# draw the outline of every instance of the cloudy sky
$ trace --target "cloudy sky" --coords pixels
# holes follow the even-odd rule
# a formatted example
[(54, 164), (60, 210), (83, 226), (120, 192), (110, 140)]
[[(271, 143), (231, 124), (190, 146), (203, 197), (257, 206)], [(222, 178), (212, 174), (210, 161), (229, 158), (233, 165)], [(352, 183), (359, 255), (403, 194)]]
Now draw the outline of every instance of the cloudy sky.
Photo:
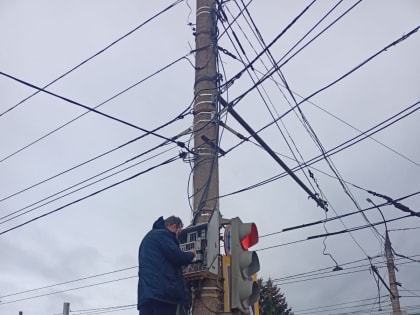
[[(192, 124), (193, 77), (195, 1), (109, 1), (0, 0), (0, 135), (0, 314), (61, 314), (64, 302), (69, 302), (73, 315), (111, 311), (136, 315), (137, 257), (138, 244), (157, 217), (175, 214), (190, 223), (191, 165), (178, 157), (182, 149), (157, 136), (149, 135), (131, 142), (148, 131), (172, 122), (158, 131), (159, 135), (170, 138), (188, 129)], [(317, 161), (296, 174), (305, 185), (328, 201), (329, 211), (325, 213), (290, 176), (283, 176), (284, 171), (253, 139), (236, 147), (241, 141), (227, 130), (221, 130), (221, 148), (229, 153), (219, 159), (220, 211), (225, 218), (240, 216), (244, 222), (256, 222), (262, 237), (256, 246), (261, 264), (260, 277), (275, 279), (296, 314), (390, 314), (390, 305), (386, 288), (369, 269), (370, 263), (377, 267), (382, 278), (389, 282), (384, 260), (385, 225), (356, 230), (368, 224), (384, 221), (377, 209), (351, 215), (340, 220), (280, 233), (284, 229), (365, 209), (375, 204), (380, 205), (386, 201), (368, 192), (372, 191), (398, 200), (413, 211), (419, 211), (420, 173), (419, 119), (420, 83), (420, 32), (412, 33), (420, 24), (420, 2), (416, 0), (314, 1), (225, 1), (223, 8), (227, 21), (218, 21), (219, 43), (229, 54), (220, 52), (219, 69), (225, 84), (272, 42), (269, 50), (222, 95), (230, 102), (248, 90), (278, 62), (283, 67), (237, 103), (235, 109), (255, 131), (268, 126), (259, 134), (291, 169), (306, 161)], [(388, 229), (395, 255), (402, 309), (413, 312), (420, 309), (420, 219), (398, 209), (388, 205), (380, 207), (386, 220)], [(246, 136), (247, 132), (228, 114), (220, 117), (228, 126)], [(291, 112), (273, 124), (273, 120), (310, 95), (300, 106), (301, 112)], [(306, 240), (312, 236), (355, 228), (353, 232)], [(43, 87), (55, 80), (46, 90), (54, 94), (40, 93), (30, 85)], [(192, 149), (191, 134), (179, 139)], [(318, 158), (322, 153), (320, 147), (331, 156), (327, 162)], [(95, 108), (108, 116), (86, 110), (81, 105)], [(253, 186), (269, 179), (276, 179), (263, 185)], [(342, 266), (342, 271), (332, 272), (336, 265)], [(281, 76), (287, 81), (290, 91), (285, 88)], [(238, 13), (248, 3), (248, 12)], [(305, 13), (292, 24), (306, 7)]]

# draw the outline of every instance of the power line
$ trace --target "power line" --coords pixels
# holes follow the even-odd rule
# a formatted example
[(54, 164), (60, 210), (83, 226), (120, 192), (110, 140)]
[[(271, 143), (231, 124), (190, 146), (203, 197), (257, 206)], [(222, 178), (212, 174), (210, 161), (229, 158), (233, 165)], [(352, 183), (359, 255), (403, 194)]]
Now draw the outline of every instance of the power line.
[[(368, 271), (370, 271), (371, 264), (367, 264), (367, 265), (351, 267), (344, 270), (346, 271), (335, 271), (334, 269), (330, 269), (329, 271), (317, 274), (314, 274), (300, 277), (296, 278), (286, 279), (284, 280), (278, 279), (272, 281), (279, 282), (281, 286), (289, 284), (291, 284), (309, 281), (329, 278), (339, 276), (358, 273)], [(349, 271), (347, 271), (351, 269), (361, 268), (365, 267), (365, 269), (355, 270)], [(412, 263), (413, 262), (405, 262), (398, 265), (404, 265)], [(376, 266), (379, 268), (386, 268), (386, 264), (381, 266)], [(316, 278), (317, 275), (321, 275), (317, 277)], [(342, 266), (341, 263), (340, 266)]]
[(3, 298), (22, 294), (37, 291), (62, 285), (76, 282), (84, 280), (90, 279), (107, 275), (124, 271), (130, 270), (139, 267), (137, 266), (131, 266), (133, 267), (129, 267), (111, 271), (107, 272), (84, 277), (73, 280), (63, 282), (55, 284), (40, 287), (28, 290), (7, 294), (0, 296), (0, 298)]
[[(174, 148), (170, 148), (149, 158), (136, 163), (99, 179), (76, 189), (58, 197), (28, 210), (22, 213), (16, 214), (22, 211), (40, 203), (60, 194), (66, 191), (76, 187), (95, 178), (119, 167), (139, 157), (138, 156), (117, 165), (109, 169), (102, 172), (82, 181), (44, 198), (40, 200), (22, 208), (0, 218), (2, 219), (18, 214), (8, 219), (1, 222), (0, 221), (0, 225), (10, 221), (16, 218), (40, 208), (53, 202), (75, 193), (84, 189), (123, 172), (147, 161), (169, 151)], [(156, 147), (152, 149), (147, 151), (146, 153), (156, 149)], [(163, 145), (159, 145), (159, 147)]]
[[(334, 85), (342, 80), (384, 52), (402, 42), (411, 36), (419, 30), (420, 26), (418, 26), (412, 30), (405, 35), (404, 35), (374, 54), (358, 65), (332, 82), (323, 87), (309, 95), (299, 102), (292, 108), (285, 113), (284, 116), (290, 112), (301, 104), (305, 102), (313, 97), (318, 94)], [(250, 92), (267, 79), (271, 77), (277, 70), (281, 68), (284, 64), (275, 66), (272, 71), (267, 73), (266, 75), (250, 88), (230, 102), (231, 106), (234, 106), (241, 100)], [(239, 77), (235, 76), (227, 82), (231, 84)]]
[[(327, 30), (344, 16), (349, 13), (352, 9), (362, 1), (357, 2), (326, 27), (306, 44), (300, 49), (291, 57), (287, 61), (289, 61), (301, 51)], [(307, 36), (318, 26), (320, 22), (324, 20), (341, 2), (341, 1), (335, 5), (326, 15), (322, 17), (320, 21), (313, 27), (278, 61), (280, 62)], [(362, 134), (361, 130), (353, 126), (347, 122), (309, 100), (307, 101), (317, 108), (323, 111), (329, 115)], [(411, 159), (392, 148), (388, 146), (373, 137), (369, 137), (374, 141), (384, 147), (417, 166), (420, 166), (420, 165)], [(229, 53), (224, 49), (221, 50), (230, 56), (235, 59), (239, 59), (233, 55)], [(241, 12), (246, 10), (251, 19), (251, 17), (247, 9), (248, 4), (246, 5), (242, 4), (245, 5)], [(304, 97), (293, 91), (292, 92), (303, 100)], [(275, 79), (271, 78), (278, 86), (280, 84)], [(253, 70), (261, 74), (263, 73), (254, 68)], [(241, 0), (242, 3), (244, 2)]]
[(390, 232), (399, 231), (403, 231), (416, 229), (420, 229), (420, 227), (410, 227), (408, 228), (393, 229), (387, 230)]
[[(225, 29), (218, 37), (218, 42), (222, 36), (228, 31), (236, 21), (243, 13), (244, 10), (251, 4), (253, 0), (250, 0), (245, 6), (244, 4), (244, 9), (240, 10), (240, 11), (236, 17), (233, 20)], [(224, 19), (227, 20), (226, 16), (224, 14), (223, 10), (221, 10), (222, 15), (226, 18)]]
[[(232, 85), (235, 80), (240, 78), (245, 71), (250, 68), (252, 68), (253, 64), (258, 60), (259, 60), (262, 55), (265, 54), (268, 49), (272, 46), (291, 28), (305, 13), (316, 1), (317, 0), (313, 0), (309, 5), (305, 7), (305, 9), (300, 12), (284, 29), (267, 45), (258, 55), (239, 72), (231, 79), (227, 81), (224, 85), (226, 87)], [(254, 84), (254, 88), (255, 87), (261, 83)], [(262, 80), (258, 81), (259, 82)]]
[(383, 224), (391, 222), (410, 217), (412, 215), (407, 215), (395, 218), (386, 220), (387, 221), (382, 221), (361, 226), (350, 228), (348, 228), (334, 232), (330, 232), (325, 234), (316, 235), (308, 237), (308, 239), (313, 239), (327, 236), (331, 236), (340, 234), (347, 233), (354, 231), (356, 231), (374, 226)]
[(74, 105), (76, 105), (95, 113), (115, 121), (142, 131), (148, 133), (165, 140), (175, 143), (182, 148), (186, 148), (184, 144), (180, 142), (177, 142), (171, 139), (133, 124), (100, 111), (67, 98), (54, 93), (50, 92), (18, 78), (0, 71), (0, 74), (4, 76), (14, 80), (21, 83), (34, 89), (36, 89), (50, 95), (65, 101)]
[[(326, 152), (326, 155), (329, 156), (336, 154), (352, 146), (376, 133), (394, 124), (404, 118), (412, 114), (420, 108), (420, 100), (412, 105), (403, 110), (382, 122), (367, 130), (361, 134), (354, 137), (334, 147)], [(284, 177), (288, 175), (287, 172), (284, 172), (253, 185), (238, 190), (224, 195), (219, 196), (218, 198), (222, 198), (243, 192), (266, 184)], [(323, 155), (321, 154), (301, 164), (304, 165), (292, 168), (292, 171), (296, 171), (303, 167), (308, 167), (318, 162), (323, 159)], [(245, 142), (245, 140), (243, 140), (230, 149), (226, 151), (226, 154)], [(274, 122), (272, 122), (260, 129), (255, 133), (258, 133), (270, 126)], [(412, 110), (402, 116), (400, 115), (410, 110)]]
[[(309, 99), (307, 102), (314, 106), (318, 109), (324, 112), (330, 116), (356, 131), (360, 134), (362, 135), (364, 132), (356, 127), (352, 125), (343, 119), (334, 114), (318, 105)], [(420, 167), (420, 164), (398, 151), (375, 138), (369, 136), (369, 138), (378, 144), (394, 153), (416, 166)], [(302, 99), (304, 99), (304, 97), (298, 93), (293, 90), (290, 91), (294, 92), (292, 93)], [(272, 77), (272, 81), (277, 85), (283, 85), (274, 79)], [(261, 74), (263, 73), (261, 71), (255, 70)]]
[[(131, 310), (132, 309), (137, 308), (137, 304), (132, 304), (128, 305), (116, 306), (100, 308), (83, 310), (70, 311), (70, 313), (74, 314), (75, 315), (89, 315), (102, 314), (114, 312), (119, 311)], [(56, 315), (62, 315), (60, 314), (62, 313), (58, 314)]]
[[(97, 159), (107, 155), (115, 151), (135, 142), (145, 137), (151, 133), (146, 133), (142, 135), (132, 139), (125, 143), (105, 152), (98, 155), (88, 160), (78, 164), (70, 168), (50, 177), (43, 180), (25, 188), (19, 191), (7, 196), (0, 199), (0, 203), (10, 198), (20, 194), (26, 191), (42, 184), (69, 172), (89, 163)], [(176, 117), (164, 124), (159, 126), (152, 130), (153, 133), (173, 123), (179, 119), (183, 119), (186, 112), (190, 109), (191, 105)], [(171, 139), (176, 140), (184, 134), (182, 133), (178, 135), (171, 138)], [(141, 156), (152, 151), (148, 150), (140, 155), (136, 156), (137, 158)], [(157, 146), (160, 147), (161, 145)]]
[(289, 168), (275, 153), (264, 141), (240, 116), (233, 108), (232, 106), (228, 104), (221, 97), (220, 100), (223, 106), (228, 108), (229, 113), (249, 132), (251, 136), (259, 142), (270, 155), (296, 182), (307, 192), (311, 199), (312, 199), (316, 202), (318, 206), (325, 210), (325, 202), (313, 193)]
[(177, 160), (178, 158), (184, 156), (181, 153), (180, 156), (174, 157), (163, 162), (157, 165), (151, 167), (145, 170), (135, 174), (125, 179), (110, 185), (104, 188), (66, 204), (46, 213), (43, 214), (6, 230), (0, 232), (0, 235), (2, 235), (16, 229), (49, 215), (61, 210), (69, 206), (77, 203), (96, 195), (109, 189), (131, 180), (152, 170), (159, 167), (173, 162)]
[(134, 276), (124, 277), (122, 278), (111, 280), (93, 284), (78, 287), (64, 290), (47, 293), (30, 297), (13, 300), (12, 301), (0, 302), (0, 306), (6, 304), (14, 303), (16, 302), (33, 299), (62, 293), (81, 289), (106, 284), (112, 283), (120, 281), (125, 280), (136, 278), (139, 277), (136, 275)]
[[(374, 297), (376, 298), (370, 298), (358, 300), (351, 301), (334, 304), (323, 306), (314, 307), (306, 309), (298, 310), (294, 310), (294, 313), (297, 313), (307, 311), (315, 310), (323, 308), (329, 308), (335, 306), (339, 306), (343, 305), (356, 303), (368, 301), (372, 300), (376, 300), (378, 298)], [(382, 296), (385, 297), (387, 296)]]
[[(302, 117), (302, 121), (297, 114), (297, 116), (301, 122), (321, 151), (325, 156), (325, 151), (322, 145), (315, 132), (309, 123), (309, 122), (299, 107), (297, 108)], [(328, 157), (324, 157), (327, 163), (336, 176), (343, 188), (346, 193), (350, 198), (359, 210), (361, 210), (357, 202), (347, 187), (338, 171), (331, 160)], [(291, 90), (284, 76), (279, 68), (278, 72), (281, 80), (283, 81), (295, 104), (297, 104), (294, 94)], [(252, 23), (255, 30), (259, 36), (257, 36), (263, 48), (266, 46), (264, 41), (247, 8), (246, 11)], [(338, 3), (304, 36), (304, 38), (324, 19), (340, 4)], [(275, 63), (275, 59), (268, 48), (266, 53), (274, 66)], [(367, 255), (366, 253), (357, 241), (352, 237), (351, 232), (350, 235), (355, 243), (359, 246), (362, 251)], [(366, 216), (362, 213), (363, 216), (368, 223), (369, 221)], [(295, 147), (297, 151), (303, 159), (303, 158), (295, 144)], [(324, 195), (323, 195), (321, 190), (321, 195), (325, 201), (326, 200)], [(346, 229), (347, 228), (343, 221), (340, 221)], [(332, 207), (333, 211), (338, 215), (334, 208)], [(274, 118), (270, 110), (269, 111), (274, 120)], [(329, 254), (330, 257), (335, 261), (333, 257)], [(292, 151), (293, 155), (297, 161), (296, 157)], [(301, 163), (297, 160), (298, 164)], [(257, 88), (258, 92), (259, 90), (258, 86)], [(297, 46), (295, 45), (292, 49)], [(307, 178), (305, 171), (304, 173)], [(266, 68), (268, 72), (268, 68), (266, 67)], [(320, 189), (318, 185), (316, 186)], [(288, 143), (286, 139), (286, 143)], [(294, 142), (292, 138), (293, 144)], [(268, 149), (264, 147), (266, 150)], [(327, 209), (325, 206), (325, 210)], [(324, 244), (325, 247), (325, 241)]]
[[(320, 224), (322, 224), (349, 216), (358, 214), (361, 212), (363, 212), (377, 208), (374, 206), (363, 209), (351, 212), (340, 215), (339, 215), (325, 219), (303, 224), (296, 226), (291, 227), (282, 229), (282, 230), (283, 231), (270, 233), (270, 235), (272, 235), (277, 234), (281, 232), (285, 232), (295, 230), (312, 226)], [(386, 203), (385, 203), (381, 205), (383, 206), (388, 204)]]
[(406, 216), (399, 217), (385, 221), (382, 221), (370, 224), (359, 226), (354, 227), (329, 233), (310, 236), (305, 239), (298, 240), (285, 243), (266, 247), (257, 249), (254, 251), (261, 251), (274, 248), (285, 246), (298, 243), (307, 241), (328, 236), (332, 236), (350, 232), (357, 231), (374, 226), (383, 224), (394, 221), (400, 220), (405, 218), (410, 217), (410, 215), (406, 215)]
[[(280, 231), (276, 232), (274, 232), (261, 236), (262, 237), (270, 236), (275, 234), (279, 234), (280, 233), (299, 229), (304, 228), (315, 225), (324, 223), (349, 216), (357, 214), (361, 211), (363, 212), (366, 211), (374, 209), (378, 206), (386, 206), (390, 204), (386, 202), (382, 203), (384, 204), (376, 205), (372, 206), (364, 209), (348, 213), (343, 214), (335, 217), (331, 217), (327, 219), (321, 220), (316, 221), (291, 227), (285, 228)], [(407, 195), (403, 197), (398, 198), (397, 200), (403, 200), (414, 196), (420, 194), (420, 191), (419, 191), (412, 194)]]
[[(92, 108), (96, 109), (103, 105), (120, 96), (135, 87), (149, 79), (153, 77), (159, 73), (167, 69), (183, 59), (190, 60), (185, 56), (183, 56), (170, 63), (144, 78), (125, 89), (116, 94), (102, 102), (94, 107)], [(14, 152), (1, 159), (0, 163), (14, 156), (24, 150), (30, 147), (40, 141), (69, 125), (78, 119), (82, 117), (90, 112), (89, 110), (79, 115), (62, 125), (49, 132)], [(39, 91), (32, 95), (41, 92)], [(155, 131), (157, 130), (152, 130)]]
[[(284, 280), (285, 281), (298, 278), (306, 277), (310, 277), (314, 275), (322, 274), (326, 271), (331, 272), (335, 266), (331, 266), (323, 268), (300, 273), (273, 279), (273, 281), (277, 281), (276, 282)], [(345, 266), (364, 261), (369, 260), (368, 258), (362, 258), (360, 259), (340, 264), (342, 265), (340, 266)], [(372, 257), (370, 258), (375, 258), (380, 257), (379, 254), (378, 256)]]
[[(323, 310), (314, 310), (310, 311), (310, 310), (302, 312), (297, 312), (296, 315), (302, 315), (319, 313), (328, 312), (339, 310), (351, 309), (358, 308), (366, 306), (370, 306), (372, 305), (379, 304), (379, 303), (375, 301), (372, 303), (368, 303), (355, 305), (347, 306), (332, 308), (331, 307)], [(348, 304), (350, 303), (344, 303), (342, 304), (337, 304), (337, 306)], [(372, 299), (367, 299), (370, 300)]]
[(101, 50), (90, 57), (86, 59), (68, 71), (52, 81), (34, 93), (24, 99), (15, 105), (0, 114), (0, 117), (14, 109), (23, 103), (51, 85), (58, 81), (72, 72), (92, 59), (96, 57), (104, 52), (116, 44), (123, 39), (127, 37), (165, 12), (169, 10), (184, 0), (177, 0), (174, 2), (139, 25), (107, 46)]
[[(132, 269), (139, 267), (137, 266), (133, 266), (131, 267), (125, 268), (117, 270), (94, 275), (81, 278), (64, 282), (23, 291), (5, 295), (0, 297), (1, 298), (32, 292), (61, 285), (75, 282), (98, 277)], [(318, 275), (326, 274), (326, 272), (319, 272), (322, 271), (331, 270), (327, 273), (336, 273), (335, 271), (331, 271), (332, 267), (323, 268), (298, 274), (278, 278), (271, 280), (274, 282), (280, 282), (284, 280), (289, 282), (282, 282), (282, 284), (286, 284), (291, 283), (290, 280), (302, 278), (307, 277), (312, 277)], [(90, 286), (95, 286), (99, 285), (118, 281), (132, 278), (137, 276), (131, 276), (133, 277), (120, 278), (109, 281), (97, 283), (88, 286)], [(344, 266), (367, 260), (367, 258), (363, 258), (361, 259), (352, 261), (341, 264), (341, 266)], [(90, 309), (84, 310), (74, 311), (72, 312), (77, 312), (92, 311), (102, 309), (108, 309), (106, 308), (98, 308), (94, 309)], [(369, 266), (369, 265), (365, 265), (357, 266), (346, 268), (346, 270)], [(46, 296), (42, 294), (36, 296), (30, 297), (30, 299)], [(87, 287), (87, 286), (81, 286), (70, 290), (74, 290), (81, 289)], [(411, 261), (399, 264), (398, 263), (399, 267), (401, 265), (412, 263)], [(69, 290), (63, 290), (65, 291), (54, 292), (50, 294), (55, 294), (67, 291)], [(314, 280), (319, 278), (311, 278), (304, 281)], [(380, 257), (379, 254), (378, 256), (370, 257), (372, 259)], [(420, 255), (413, 255), (410, 257), (416, 257), (420, 256)], [(404, 258), (397, 258), (397, 260), (401, 260)], [(383, 268), (386, 266), (379, 266), (379, 268)], [(294, 282), (300, 282), (299, 280)], [(347, 274), (345, 273), (339, 273), (342, 274)]]
[[(294, 157), (294, 160), (299, 164), (300, 162), (297, 158), (285, 135), (276, 121), (277, 128), (285, 141), (291, 152)], [(259, 87), (257, 87), (257, 91), (274, 121), (275, 117)], [(248, 63), (250, 63), (249, 59), (245, 53), (239, 40), (232, 29), (232, 33), (237, 43), (241, 49)], [(284, 123), (281, 121), (282, 124), (293, 144), (296, 150), (302, 159), (303, 161), (303, 158), (295, 143), (289, 133)], [(279, 115), (277, 111), (272, 101), (264, 87), (262, 85), (262, 89), (276, 113), (278, 117)], [(250, 45), (253, 48), (255, 53), (257, 54), (257, 52), (248, 38), (241, 26), (237, 23), (239, 28), (242, 32)], [(259, 36), (256, 35), (257, 39), (264, 44), (264, 45), (261, 45), (264, 50), (265, 46), (265, 44), (257, 28), (256, 30)], [(227, 34), (235, 50), (238, 55), (240, 54), (238, 49), (231, 38), (228, 32)], [(250, 69), (247, 69), (246, 71), (254, 84), (255, 80)], [(311, 186), (314, 191), (315, 189), (307, 176), (307, 174), (303, 171), (304, 176), (306, 177)], [(252, 22), (253, 22), (248, 10), (243, 2), (244, 8), (245, 12), (246, 11)], [(231, 56), (225, 49), (220, 49), (225, 53)], [(228, 7), (227, 9), (231, 16), (233, 16)], [(235, 2), (240, 10), (242, 9), (239, 6), (235, 0)], [(245, 16), (244, 17), (248, 24), (250, 26), (248, 21)], [(245, 65), (246, 62), (240, 61)], [(255, 36), (255, 31), (251, 28), (254, 33)], [(255, 71), (253, 67), (250, 68)], [(234, 55), (233, 58), (237, 59)], [(266, 65), (261, 61), (264, 66)], [(268, 72), (268, 68), (266, 67), (266, 68)], [(259, 79), (257, 75), (255, 76)], [(266, 51), (269, 53), (269, 50)]]

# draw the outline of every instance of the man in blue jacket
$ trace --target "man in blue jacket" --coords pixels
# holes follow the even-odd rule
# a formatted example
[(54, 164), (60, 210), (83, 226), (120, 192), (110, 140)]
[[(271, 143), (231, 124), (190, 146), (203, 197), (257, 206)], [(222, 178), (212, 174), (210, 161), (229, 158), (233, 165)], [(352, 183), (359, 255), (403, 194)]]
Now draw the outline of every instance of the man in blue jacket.
[(178, 237), (182, 230), (183, 224), (179, 217), (171, 216), (164, 220), (162, 216), (154, 222), (152, 230), (148, 232), (142, 241), (139, 248), (139, 257), (138, 306), (141, 315), (176, 315), (177, 305), (191, 305), (191, 294), (185, 283), (182, 273), (181, 267), (192, 262), (196, 255), (196, 251), (183, 252), (179, 247)]

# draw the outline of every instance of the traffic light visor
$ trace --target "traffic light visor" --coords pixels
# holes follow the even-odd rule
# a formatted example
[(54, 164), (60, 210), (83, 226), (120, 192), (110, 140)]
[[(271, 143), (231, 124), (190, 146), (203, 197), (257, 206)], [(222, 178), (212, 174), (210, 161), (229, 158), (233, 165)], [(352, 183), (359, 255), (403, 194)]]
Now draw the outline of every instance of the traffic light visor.
[(246, 250), (252, 246), (258, 243), (259, 238), (258, 235), (258, 231), (256, 226), (255, 223), (250, 223), (248, 229), (249, 233), (243, 238), (242, 239), (241, 244), (244, 250), (245, 249)]

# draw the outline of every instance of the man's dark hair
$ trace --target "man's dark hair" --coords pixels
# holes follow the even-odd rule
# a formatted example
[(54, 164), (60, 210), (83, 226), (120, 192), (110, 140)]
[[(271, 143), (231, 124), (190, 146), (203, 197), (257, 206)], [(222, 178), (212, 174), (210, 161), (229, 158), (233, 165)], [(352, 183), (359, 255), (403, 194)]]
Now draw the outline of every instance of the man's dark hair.
[(182, 228), (183, 226), (182, 220), (178, 217), (174, 216), (169, 216), (171, 217), (166, 218), (164, 222), (165, 223), (165, 227), (169, 227), (171, 225), (175, 224), (177, 228), (180, 227)]

